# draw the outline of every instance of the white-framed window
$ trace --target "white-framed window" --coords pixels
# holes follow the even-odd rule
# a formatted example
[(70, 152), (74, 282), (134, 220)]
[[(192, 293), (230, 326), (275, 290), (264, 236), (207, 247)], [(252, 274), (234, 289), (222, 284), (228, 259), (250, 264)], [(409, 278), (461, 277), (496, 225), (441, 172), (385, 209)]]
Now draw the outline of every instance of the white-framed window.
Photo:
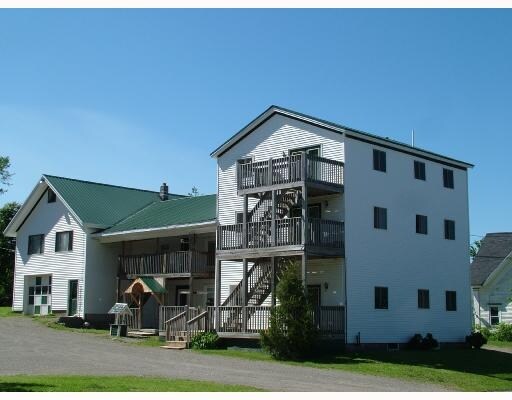
[(28, 314), (43, 315), (51, 314), (52, 279), (52, 275), (44, 275), (38, 276), (29, 277), (28, 296)]
[(56, 232), (55, 247), (55, 252), (72, 251), (73, 247), (73, 231), (65, 231), (63, 232)]
[(30, 235), (28, 239), (28, 249), (27, 253), (28, 255), (37, 254), (42, 254), (44, 251), (44, 235), (42, 234), (38, 234), (36, 235)]
[(497, 305), (492, 305), (489, 307), (490, 323), (492, 326), (497, 325), (500, 323), (500, 319), (499, 306)]

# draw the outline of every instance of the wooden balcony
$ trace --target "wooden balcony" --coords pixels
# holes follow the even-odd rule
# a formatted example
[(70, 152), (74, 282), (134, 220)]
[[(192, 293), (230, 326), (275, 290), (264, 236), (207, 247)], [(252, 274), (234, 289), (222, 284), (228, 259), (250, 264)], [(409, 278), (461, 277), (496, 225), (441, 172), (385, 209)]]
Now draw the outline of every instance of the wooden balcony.
[(310, 193), (316, 195), (335, 193), (340, 193), (343, 189), (344, 175), (344, 164), (338, 161), (303, 153), (279, 158), (275, 158), (264, 161), (244, 163), (239, 162), (237, 165), (237, 187), (239, 195), (248, 194), (254, 194), (266, 191), (298, 186), (306, 183), (310, 188)]
[[(274, 226), (271, 220), (267, 220), (255, 222), (248, 222), (245, 230), (243, 224), (219, 225), (217, 233), (217, 243), (218, 255), (223, 252), (236, 253), (242, 251), (248, 254), (255, 250), (276, 250), (284, 248), (302, 251), (306, 248), (321, 250), (327, 252), (331, 251), (333, 255), (344, 255), (344, 222), (324, 219), (309, 219), (304, 230), (302, 217), (276, 219)], [(303, 239), (303, 230), (307, 236)]]
[(147, 254), (139, 255), (119, 256), (119, 261), (120, 271), (128, 277), (153, 276), (186, 277), (190, 275), (204, 277), (214, 277), (215, 255), (196, 251), (178, 251), (176, 252), (169, 252), (157, 254)]

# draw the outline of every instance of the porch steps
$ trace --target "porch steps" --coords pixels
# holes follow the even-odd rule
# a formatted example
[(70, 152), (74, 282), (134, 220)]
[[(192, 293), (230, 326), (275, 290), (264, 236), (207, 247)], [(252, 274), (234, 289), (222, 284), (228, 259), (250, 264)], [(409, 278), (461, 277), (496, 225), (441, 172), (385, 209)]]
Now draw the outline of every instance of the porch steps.
[(159, 347), (166, 349), (179, 350), (186, 349), (188, 344), (186, 341), (182, 340), (175, 340), (171, 341), (167, 341), (165, 345)]

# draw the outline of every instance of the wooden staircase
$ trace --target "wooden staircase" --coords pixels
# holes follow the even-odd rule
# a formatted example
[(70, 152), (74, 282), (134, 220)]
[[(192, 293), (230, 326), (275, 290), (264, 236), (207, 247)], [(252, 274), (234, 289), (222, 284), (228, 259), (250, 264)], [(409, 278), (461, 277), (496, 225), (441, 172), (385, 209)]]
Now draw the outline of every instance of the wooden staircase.
[(208, 331), (208, 311), (199, 312), (199, 310), (186, 307), (185, 311), (166, 321), (165, 320), (166, 334), (166, 344), (159, 347), (167, 349), (179, 350), (188, 348), (191, 340), (198, 333)]

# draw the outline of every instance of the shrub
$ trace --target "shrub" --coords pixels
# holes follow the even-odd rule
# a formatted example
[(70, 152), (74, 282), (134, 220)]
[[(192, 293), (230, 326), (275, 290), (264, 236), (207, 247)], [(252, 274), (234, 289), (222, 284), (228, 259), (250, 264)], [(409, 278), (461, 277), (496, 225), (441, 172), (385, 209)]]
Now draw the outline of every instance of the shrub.
[(262, 347), (268, 351), (275, 359), (289, 359), (294, 360), (306, 358), (312, 354), (313, 348), (317, 334), (317, 330), (313, 322), (311, 305), (304, 291), (303, 285), (297, 274), (297, 264), (291, 263), (285, 269), (276, 289), (276, 295), (280, 304), (272, 309), (270, 320), (270, 326), (268, 330), (261, 333), (261, 339)]
[(484, 338), (488, 340), (491, 339), (493, 334), (490, 329), (484, 326), (479, 328), (475, 330), (479, 332), (484, 336)]
[(427, 333), (427, 334), (424, 338), (420, 333), (416, 333), (409, 341), (407, 347), (412, 350), (428, 350), (433, 349), (438, 347), (438, 342), (431, 333)]
[(492, 333), (492, 338), (493, 340), (502, 341), (512, 341), (512, 324), (501, 322), (497, 327)]
[(219, 339), (219, 337), (216, 332), (200, 332), (192, 337), (190, 344), (191, 348), (196, 349), (213, 349), (217, 347)]
[(475, 331), (470, 334), (470, 335), (466, 336), (466, 343), (472, 347), (473, 348), (480, 349), (483, 345), (487, 343), (487, 339), (485, 335), (480, 331)]

